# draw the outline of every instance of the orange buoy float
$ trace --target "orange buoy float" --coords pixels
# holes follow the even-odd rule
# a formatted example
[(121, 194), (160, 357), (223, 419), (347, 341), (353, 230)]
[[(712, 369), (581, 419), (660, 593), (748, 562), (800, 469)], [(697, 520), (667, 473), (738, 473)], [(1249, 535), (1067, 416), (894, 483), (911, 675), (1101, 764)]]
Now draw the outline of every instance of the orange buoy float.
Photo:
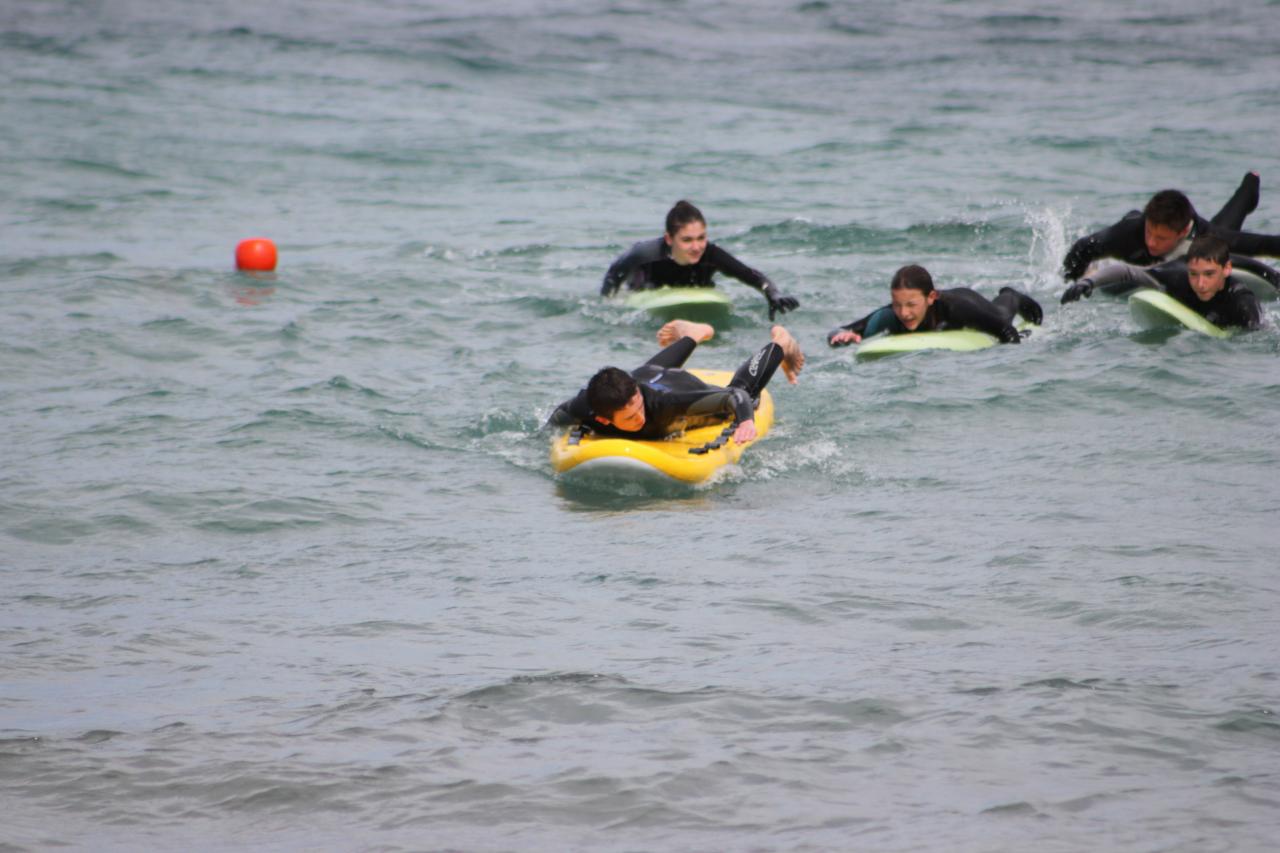
[(277, 263), (277, 250), (275, 244), (269, 238), (252, 238), (241, 241), (236, 247), (236, 264), (238, 269), (252, 271), (273, 271)]

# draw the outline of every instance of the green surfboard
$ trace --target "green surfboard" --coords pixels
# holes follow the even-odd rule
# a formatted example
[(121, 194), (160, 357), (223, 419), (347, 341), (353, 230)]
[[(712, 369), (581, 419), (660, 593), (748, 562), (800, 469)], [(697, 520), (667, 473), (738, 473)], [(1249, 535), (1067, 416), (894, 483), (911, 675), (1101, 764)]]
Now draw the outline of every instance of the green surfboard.
[(995, 345), (999, 339), (986, 333), (971, 329), (957, 329), (929, 332), (914, 332), (891, 335), (880, 335), (864, 341), (858, 346), (855, 355), (858, 361), (870, 360), (892, 355), (924, 350), (937, 349), (953, 351), (976, 351)]
[(1167, 329), (1183, 327), (1216, 338), (1226, 338), (1232, 335), (1232, 331), (1217, 326), (1167, 294), (1151, 289), (1144, 289), (1131, 294), (1128, 299), (1131, 314), (1135, 322), (1142, 328), (1148, 330)]
[(627, 307), (646, 311), (662, 319), (678, 318), (705, 321), (726, 317), (731, 311), (732, 303), (724, 293), (712, 287), (664, 287), (653, 289), (628, 292), (625, 297)]

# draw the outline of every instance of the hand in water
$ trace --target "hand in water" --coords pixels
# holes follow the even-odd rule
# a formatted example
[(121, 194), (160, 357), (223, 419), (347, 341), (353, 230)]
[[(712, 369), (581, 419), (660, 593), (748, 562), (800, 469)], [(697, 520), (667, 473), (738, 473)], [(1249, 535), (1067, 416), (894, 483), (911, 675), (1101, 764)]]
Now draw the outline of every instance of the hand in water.
[(1084, 279), (1072, 285), (1066, 290), (1061, 298), (1061, 304), (1067, 304), (1078, 300), (1083, 297), (1088, 298), (1091, 294), (1093, 290), (1093, 283), (1088, 279)]
[(853, 343), (860, 343), (862, 339), (860, 335), (850, 330), (840, 330), (829, 336), (828, 341), (829, 345), (834, 346), (841, 346)]

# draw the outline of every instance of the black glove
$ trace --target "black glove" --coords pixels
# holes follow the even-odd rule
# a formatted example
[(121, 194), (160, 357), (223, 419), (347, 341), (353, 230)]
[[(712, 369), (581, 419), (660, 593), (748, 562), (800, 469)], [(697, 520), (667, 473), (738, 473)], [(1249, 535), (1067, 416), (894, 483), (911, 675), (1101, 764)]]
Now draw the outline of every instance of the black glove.
[(774, 286), (767, 286), (763, 292), (768, 302), (769, 308), (769, 317), (770, 321), (774, 320), (777, 313), (785, 313), (798, 307), (799, 304), (797, 299), (781, 294)]
[(1090, 297), (1093, 291), (1093, 282), (1089, 279), (1082, 279), (1068, 288), (1061, 298), (1061, 304), (1067, 304), (1078, 300), (1083, 297), (1086, 298)]
[(1018, 330), (1013, 325), (1009, 325), (1000, 330), (998, 336), (1001, 343), (1009, 344), (1021, 342), (1021, 336)]

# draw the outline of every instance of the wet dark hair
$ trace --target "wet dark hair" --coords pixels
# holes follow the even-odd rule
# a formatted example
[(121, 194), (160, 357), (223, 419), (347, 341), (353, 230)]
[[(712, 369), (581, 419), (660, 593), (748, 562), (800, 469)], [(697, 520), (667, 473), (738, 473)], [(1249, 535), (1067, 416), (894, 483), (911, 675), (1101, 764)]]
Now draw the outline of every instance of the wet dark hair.
[(666, 217), (665, 227), (667, 234), (673, 236), (683, 227), (692, 222), (699, 222), (705, 225), (706, 221), (700, 210), (687, 200), (680, 200), (671, 208)]
[(1184, 229), (1192, 220), (1193, 209), (1189, 200), (1182, 192), (1172, 189), (1167, 189), (1156, 193), (1148, 202), (1143, 211), (1143, 218), (1148, 223), (1167, 227), (1177, 231)]
[(1230, 260), (1230, 252), (1228, 243), (1220, 236), (1213, 234), (1205, 234), (1192, 241), (1185, 258), (1187, 262), (1198, 259), (1207, 260), (1222, 266), (1226, 265)]
[(610, 419), (631, 400), (637, 389), (636, 381), (625, 371), (615, 367), (605, 367), (598, 371), (587, 384), (587, 400), (592, 410), (597, 416)]
[(935, 290), (930, 273), (924, 267), (917, 265), (908, 265), (902, 267), (895, 272), (891, 282), (891, 290), (915, 289), (927, 296)]

